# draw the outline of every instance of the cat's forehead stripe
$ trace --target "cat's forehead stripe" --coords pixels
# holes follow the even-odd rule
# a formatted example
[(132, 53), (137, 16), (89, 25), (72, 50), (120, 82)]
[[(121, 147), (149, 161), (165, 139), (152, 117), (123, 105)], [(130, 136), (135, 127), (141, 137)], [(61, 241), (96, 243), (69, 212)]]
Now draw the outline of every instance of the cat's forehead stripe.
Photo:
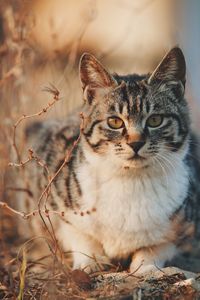
[(121, 113), (126, 116), (128, 115), (128, 103), (125, 105), (123, 105), (123, 109)]
[(120, 113), (120, 109), (119, 102), (115, 102), (114, 107), (116, 112), (119, 113)]
[[(129, 113), (130, 113), (130, 101), (129, 97), (130, 98), (127, 88), (127, 84), (124, 83), (121, 89), (120, 93), (121, 101), (118, 102), (121, 104), (119, 104), (121, 108), (120, 111), (120, 113), (122, 113), (126, 111)], [(125, 108), (127, 109), (124, 109)]]

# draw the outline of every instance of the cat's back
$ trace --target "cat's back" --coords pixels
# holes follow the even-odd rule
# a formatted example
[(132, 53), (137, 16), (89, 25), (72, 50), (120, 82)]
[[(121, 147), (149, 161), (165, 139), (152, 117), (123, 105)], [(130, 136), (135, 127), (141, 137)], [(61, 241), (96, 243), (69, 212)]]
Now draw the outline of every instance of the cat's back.
[(196, 236), (200, 237), (200, 183), (199, 185), (200, 179), (200, 138), (199, 134), (195, 131), (193, 131), (190, 137), (189, 150), (185, 158), (185, 162), (187, 167), (189, 170), (189, 186), (188, 195), (185, 201), (185, 209), (186, 219), (189, 221), (193, 221), (195, 225), (195, 230)]
[[(68, 116), (63, 120), (47, 120), (40, 122), (36, 121), (29, 125), (26, 130), (26, 142), (24, 154), (25, 160), (27, 157), (27, 152), (29, 148), (31, 150), (32, 160), (25, 166), (25, 179), (27, 186), (33, 196), (26, 201), (29, 205), (24, 204), (25, 201), (21, 201), (23, 207), (23, 211), (28, 211), (37, 209), (37, 204), (41, 194), (49, 182), (50, 179), (54, 177), (56, 173), (63, 163), (65, 158), (79, 135), (80, 127), (80, 120), (79, 115), (74, 113), (72, 116)], [(52, 205), (52, 209), (58, 209), (52, 196), (53, 190), (57, 190), (57, 193), (63, 196), (63, 189), (65, 193), (63, 198), (66, 198), (66, 189), (63, 188), (63, 183), (68, 178), (69, 170), (67, 163), (61, 170), (57, 176), (55, 177), (51, 186), (51, 192), (48, 197), (48, 203)]]
[(80, 128), (80, 119), (77, 113), (73, 115), (69, 116), (64, 120), (48, 120), (39, 122), (37, 121), (29, 125), (26, 129), (26, 149), (33, 149), (33, 155), (37, 156), (39, 159), (43, 160), (48, 167), (52, 169), (53, 165), (56, 160), (59, 160), (59, 156), (63, 157), (67, 149), (71, 147), (73, 143), (77, 138), (79, 134)]

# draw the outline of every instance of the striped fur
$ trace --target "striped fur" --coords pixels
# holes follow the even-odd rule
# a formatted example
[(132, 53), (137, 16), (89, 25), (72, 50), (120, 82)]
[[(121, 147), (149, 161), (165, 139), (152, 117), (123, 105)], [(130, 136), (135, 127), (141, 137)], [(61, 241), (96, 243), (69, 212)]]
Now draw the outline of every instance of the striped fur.
[[(132, 272), (142, 264), (138, 271), (142, 273), (153, 269), (156, 265), (161, 267), (177, 253), (177, 248), (193, 234), (199, 235), (199, 227), (200, 215), (198, 207), (199, 203), (199, 189), (197, 183), (199, 164), (197, 153), (196, 138), (191, 134), (189, 112), (188, 106), (184, 96), (185, 74), (185, 61), (180, 48), (173, 48), (162, 61), (153, 73), (144, 76), (134, 75), (120, 76), (116, 74), (112, 75), (91, 55), (85, 54), (82, 58), (80, 65), (80, 74), (83, 91), (84, 105), (84, 126), (80, 141), (73, 151), (72, 157), (53, 182), (51, 198), (48, 203), (54, 209), (65, 212), (64, 217), (55, 220), (56, 228), (56, 233), (65, 250), (69, 249), (73, 250), (74, 268), (81, 268), (86, 267), (91, 271), (94, 266), (93, 256), (104, 262), (132, 257), (130, 268)], [(66, 152), (79, 135), (79, 119), (70, 119), (64, 123), (50, 121), (34, 125), (27, 131), (30, 143), (35, 145), (35, 150), (40, 158), (44, 160), (53, 175), (62, 164)], [(32, 179), (35, 206), (39, 195), (48, 181), (37, 167), (37, 171), (30, 168), (29, 175)], [(109, 128), (108, 118), (116, 117), (123, 121), (123, 126), (118, 129)], [(162, 123), (155, 128), (148, 125), (148, 120), (152, 115), (161, 116)]]

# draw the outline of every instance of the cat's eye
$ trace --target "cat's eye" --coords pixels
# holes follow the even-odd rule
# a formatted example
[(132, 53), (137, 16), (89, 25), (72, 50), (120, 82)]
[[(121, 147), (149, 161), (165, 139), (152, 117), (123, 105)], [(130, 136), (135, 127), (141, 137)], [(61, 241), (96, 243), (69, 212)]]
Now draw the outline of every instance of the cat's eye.
[(124, 123), (122, 119), (118, 117), (109, 117), (107, 120), (108, 126), (113, 129), (119, 129), (123, 127), (124, 127)]
[(151, 116), (147, 119), (146, 125), (149, 127), (153, 128), (157, 127), (161, 125), (163, 121), (163, 116), (158, 114), (155, 114)]

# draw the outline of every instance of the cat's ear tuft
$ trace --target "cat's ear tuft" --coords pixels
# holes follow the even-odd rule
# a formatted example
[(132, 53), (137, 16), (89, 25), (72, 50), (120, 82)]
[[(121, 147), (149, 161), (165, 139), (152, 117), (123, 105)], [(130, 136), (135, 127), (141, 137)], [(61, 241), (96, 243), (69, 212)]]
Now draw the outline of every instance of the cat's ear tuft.
[(116, 86), (116, 82), (112, 76), (102, 65), (94, 56), (88, 53), (84, 53), (86, 54), (83, 54), (80, 60), (80, 65), (79, 70), (80, 74), (80, 78), (83, 90), (88, 86), (92, 88), (104, 88)]
[(148, 78), (148, 83), (151, 84), (157, 81), (181, 81), (183, 85), (184, 86), (185, 86), (186, 66), (185, 59), (182, 50), (178, 47), (176, 47), (172, 49), (167, 53), (159, 64), (151, 75), (149, 79)]

